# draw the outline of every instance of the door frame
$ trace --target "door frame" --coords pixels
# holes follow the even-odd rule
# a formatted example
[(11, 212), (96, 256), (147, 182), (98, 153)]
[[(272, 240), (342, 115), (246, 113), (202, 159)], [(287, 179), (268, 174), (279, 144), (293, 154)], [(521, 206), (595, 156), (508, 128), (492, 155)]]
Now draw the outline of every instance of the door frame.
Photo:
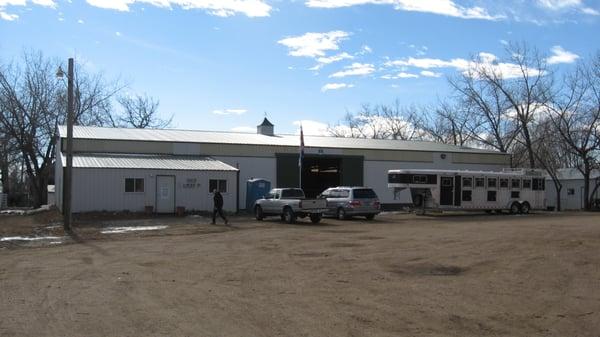
[(176, 175), (166, 175), (162, 174), (164, 175), (156, 175), (155, 178), (155, 211), (156, 213), (160, 213), (158, 210), (158, 199), (159, 201), (158, 194), (158, 181), (159, 177), (173, 177), (173, 208), (172, 212), (161, 213), (164, 214), (175, 213), (176, 211), (176, 200), (177, 196), (176, 191), (176, 179), (177, 181)]
[[(439, 205), (442, 206), (454, 206), (454, 191), (455, 185), (454, 187), (455, 181), (455, 177), (453, 176), (447, 175), (449, 176), (440, 175), (439, 192), (440, 197), (439, 198)], [(446, 204), (442, 204), (442, 197), (444, 185), (443, 187), (443, 180), (446, 178), (452, 182), (452, 185), (450, 190), (448, 194), (450, 198), (450, 202)]]

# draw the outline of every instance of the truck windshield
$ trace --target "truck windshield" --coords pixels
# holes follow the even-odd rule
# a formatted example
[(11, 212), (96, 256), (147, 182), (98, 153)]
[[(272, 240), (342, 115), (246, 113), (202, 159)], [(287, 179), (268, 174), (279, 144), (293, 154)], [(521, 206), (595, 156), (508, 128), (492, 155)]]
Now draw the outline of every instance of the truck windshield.
[(354, 199), (373, 199), (377, 198), (377, 196), (375, 192), (371, 189), (357, 189), (353, 190)]
[(281, 197), (283, 199), (304, 199), (305, 196), (303, 191), (300, 189), (284, 189), (286, 190), (282, 190)]

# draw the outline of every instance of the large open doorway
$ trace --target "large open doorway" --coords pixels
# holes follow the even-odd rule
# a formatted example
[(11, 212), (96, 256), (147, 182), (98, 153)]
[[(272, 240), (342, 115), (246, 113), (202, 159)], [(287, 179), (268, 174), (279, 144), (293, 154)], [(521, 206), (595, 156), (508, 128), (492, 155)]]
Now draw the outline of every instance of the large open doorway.
[[(303, 160), (302, 179), (302, 187), (308, 197), (315, 197), (324, 190), (330, 187), (341, 186), (362, 186), (363, 182), (363, 164), (364, 160), (362, 156), (310, 155), (305, 156)], [(298, 154), (277, 154), (277, 176), (276, 187), (299, 187), (299, 181)]]
[(329, 187), (333, 187), (341, 185), (341, 158), (321, 157), (305, 157), (303, 162), (302, 177), (302, 187), (307, 197), (313, 198)]

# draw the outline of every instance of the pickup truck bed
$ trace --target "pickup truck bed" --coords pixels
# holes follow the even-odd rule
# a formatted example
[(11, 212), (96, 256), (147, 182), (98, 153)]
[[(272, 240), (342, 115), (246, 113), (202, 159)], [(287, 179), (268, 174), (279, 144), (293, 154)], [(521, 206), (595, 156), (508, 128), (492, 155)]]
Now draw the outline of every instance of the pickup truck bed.
[(308, 216), (313, 223), (318, 223), (321, 219), (323, 214), (327, 209), (327, 204), (325, 199), (306, 199), (302, 190), (295, 188), (278, 188), (270, 191), (268, 195), (261, 199), (257, 200), (254, 208), (254, 212), (257, 220), (261, 220), (269, 216), (280, 216), (282, 220), (291, 223), (295, 222), (298, 217), (303, 218)]

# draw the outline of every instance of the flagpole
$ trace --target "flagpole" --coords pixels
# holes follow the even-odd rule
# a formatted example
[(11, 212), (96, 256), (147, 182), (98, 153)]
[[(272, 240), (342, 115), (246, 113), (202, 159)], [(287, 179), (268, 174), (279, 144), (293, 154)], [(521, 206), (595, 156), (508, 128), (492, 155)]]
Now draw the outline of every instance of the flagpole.
[(300, 133), (300, 144), (299, 163), (299, 188), (302, 189), (302, 168), (303, 164), (304, 148), (304, 142), (302, 125), (301, 124)]

